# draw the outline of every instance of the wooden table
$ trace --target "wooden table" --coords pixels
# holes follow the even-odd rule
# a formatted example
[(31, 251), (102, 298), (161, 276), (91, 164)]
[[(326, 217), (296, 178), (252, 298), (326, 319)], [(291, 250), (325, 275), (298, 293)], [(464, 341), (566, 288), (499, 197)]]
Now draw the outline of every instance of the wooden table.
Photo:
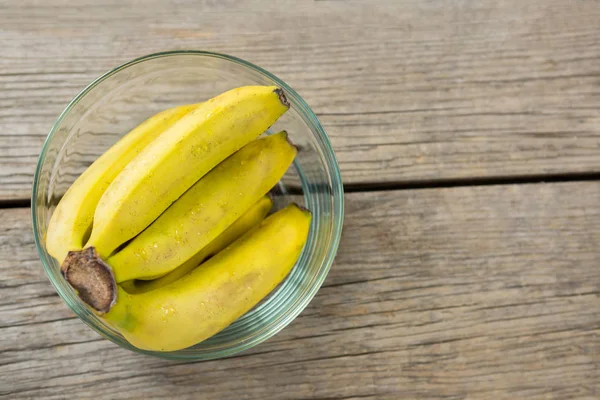
[[(595, 0), (512, 0), (246, 1), (81, 0), (9, 0), (0, 2), (0, 390), (7, 398), (46, 398), (361, 399), (466, 398), (473, 399), (600, 398), (600, 3)], [(346, 218), (340, 252), (324, 286), (306, 310), (280, 334), (254, 349), (228, 359), (198, 363), (171, 362), (133, 354), (100, 337), (77, 319), (60, 299), (45, 276), (33, 244), (29, 204), (33, 172), (44, 138), (63, 107), (91, 80), (120, 63), (151, 52), (180, 48), (206, 49), (236, 55), (269, 69), (296, 89), (317, 112), (336, 149), (346, 186)]]

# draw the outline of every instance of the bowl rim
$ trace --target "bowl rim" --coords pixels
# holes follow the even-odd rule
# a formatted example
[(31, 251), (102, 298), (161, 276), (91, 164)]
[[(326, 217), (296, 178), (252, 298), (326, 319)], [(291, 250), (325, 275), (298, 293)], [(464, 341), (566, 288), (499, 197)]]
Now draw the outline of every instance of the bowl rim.
[[(344, 215), (344, 190), (339, 166), (330, 141), (318, 118), (301, 96), (285, 82), (261, 67), (237, 57), (221, 53), (200, 50), (184, 49), (153, 53), (133, 59), (107, 71), (91, 82), (70, 101), (51, 128), (43, 144), (37, 163), (32, 186), (31, 211), (33, 234), (37, 251), (47, 276), (61, 298), (77, 317), (102, 336), (123, 348), (139, 353), (166, 359), (207, 360), (228, 357), (255, 346), (271, 338), (295, 319), (306, 307), (316, 294), (329, 272), (338, 249), (341, 238)], [(286, 312), (268, 333), (228, 349), (219, 350), (203, 355), (182, 354), (178, 352), (157, 352), (138, 349), (125, 341), (117, 340), (95, 326), (82, 315), (66, 300), (65, 295), (52, 278), (53, 268), (47, 263), (37, 220), (37, 204), (38, 190), (41, 172), (50, 144), (63, 120), (76, 105), (92, 90), (110, 77), (127, 68), (143, 62), (165, 57), (182, 56), (197, 56), (217, 58), (238, 64), (266, 76), (283, 89), (287, 95), (293, 98), (300, 107), (302, 113), (310, 120), (326, 162), (331, 185), (333, 201), (332, 215), (333, 219), (331, 239), (319, 273), (315, 278), (314, 284), (308, 289), (306, 295), (298, 300), (299, 304), (290, 312)]]

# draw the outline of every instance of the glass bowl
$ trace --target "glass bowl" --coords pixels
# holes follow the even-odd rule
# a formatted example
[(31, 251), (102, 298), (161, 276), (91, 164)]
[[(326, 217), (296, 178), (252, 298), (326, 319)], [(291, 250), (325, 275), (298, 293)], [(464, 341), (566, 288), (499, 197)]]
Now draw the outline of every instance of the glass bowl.
[[(40, 155), (33, 184), (32, 209), (34, 235), (38, 251), (47, 275), (61, 297), (79, 318), (104, 337), (127, 349), (164, 358), (198, 360), (225, 357), (250, 348), (270, 338), (287, 325), (304, 309), (317, 292), (331, 267), (341, 235), (343, 216), (343, 188), (340, 173), (330, 142), (316, 116), (300, 96), (284, 82), (261, 68), (237, 58), (221, 54), (199, 51), (174, 51), (149, 55), (124, 64), (98, 78), (73, 99), (59, 117), (48, 136)], [(98, 157), (122, 136), (151, 115), (173, 106), (203, 101), (234, 87), (256, 85), (277, 85), (284, 90), (292, 106), (269, 131), (275, 132), (285, 129), (299, 149), (295, 162), (275, 190), (275, 205), (279, 208), (292, 200), (312, 210), (313, 216), (308, 240), (298, 262), (283, 283), (258, 305), (220, 333), (190, 348), (173, 352), (142, 351), (129, 344), (120, 333), (108, 325), (85, 305), (61, 276), (58, 262), (46, 252), (45, 237), (50, 217), (60, 198), (79, 175)]]

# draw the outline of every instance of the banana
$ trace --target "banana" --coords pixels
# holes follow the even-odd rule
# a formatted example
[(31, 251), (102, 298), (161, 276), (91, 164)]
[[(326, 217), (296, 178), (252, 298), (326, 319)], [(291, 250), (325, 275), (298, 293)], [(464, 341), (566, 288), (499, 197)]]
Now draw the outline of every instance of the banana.
[(292, 162), (297, 152), (296, 148), (288, 141), (286, 131), (252, 141), (220, 164), (197, 182), (146, 229), (125, 246), (105, 261), (111, 267), (117, 283), (135, 279), (154, 279), (172, 271), (212, 241), (272, 188), (281, 178)]
[(198, 105), (186, 105), (163, 111), (149, 118), (131, 131), (102, 155), (81, 174), (67, 191), (60, 201), (51, 218), (48, 228), (46, 240), (46, 247), (49, 254), (62, 263), (69, 250), (81, 250), (90, 231), (95, 209), (101, 197), (109, 185), (126, 165), (146, 146), (166, 129)]
[(273, 203), (269, 196), (264, 196), (215, 239), (176, 269), (165, 275), (154, 280), (132, 280), (124, 282), (120, 285), (125, 291), (131, 294), (139, 294), (154, 290), (165, 286), (179, 279), (187, 274), (207, 259), (215, 255), (262, 221), (270, 210)]
[(141, 349), (157, 351), (174, 351), (194, 345), (221, 331), (253, 307), (282, 281), (297, 261), (308, 235), (311, 217), (309, 212), (293, 204), (265, 219), (260, 226), (247, 233), (225, 249), (185, 276), (167, 286), (141, 294), (129, 294), (118, 287), (118, 302), (104, 317), (112, 325), (116, 327), (131, 344)]
[(85, 247), (92, 247), (99, 256), (106, 259), (121, 245), (138, 234), (147, 227), (177, 199), (197, 181), (215, 166), (247, 143), (261, 134), (279, 118), (290, 107), (282, 90), (272, 86), (247, 86), (228, 91), (203, 103), (179, 120), (151, 143), (121, 171), (103, 194), (95, 211), (91, 236)]

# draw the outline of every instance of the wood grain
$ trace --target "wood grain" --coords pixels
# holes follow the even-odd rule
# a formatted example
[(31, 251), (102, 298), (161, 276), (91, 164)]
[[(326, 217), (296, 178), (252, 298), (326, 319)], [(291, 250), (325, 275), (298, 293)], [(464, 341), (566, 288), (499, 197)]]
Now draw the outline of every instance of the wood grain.
[(43, 274), (32, 241), (29, 209), (0, 209), (0, 354), (0, 394), (10, 398), (150, 398), (395, 399), (403, 398), (492, 399), (591, 399), (600, 397), (600, 249), (600, 184), (592, 181), (555, 184), (517, 185), (354, 193), (348, 194), (344, 233), (337, 260), (324, 285), (307, 309), (280, 334), (250, 351), (228, 359), (200, 363), (169, 362), (126, 352), (97, 335), (69, 313)]
[(337, 1), (296, 1), (291, 7), (288, 2), (256, 0), (192, 1), (102, 1), (27, 0), (0, 2), (0, 183), (0, 199), (28, 198), (36, 161), (45, 136), (63, 108), (84, 86), (105, 71), (132, 58), (160, 50), (194, 48), (230, 53), (265, 67), (295, 87), (317, 113), (334, 144), (346, 184), (428, 181), (600, 172), (599, 108), (600, 8), (595, 0), (529, 2), (518, 0), (461, 0), (442, 2), (421, 0)]

